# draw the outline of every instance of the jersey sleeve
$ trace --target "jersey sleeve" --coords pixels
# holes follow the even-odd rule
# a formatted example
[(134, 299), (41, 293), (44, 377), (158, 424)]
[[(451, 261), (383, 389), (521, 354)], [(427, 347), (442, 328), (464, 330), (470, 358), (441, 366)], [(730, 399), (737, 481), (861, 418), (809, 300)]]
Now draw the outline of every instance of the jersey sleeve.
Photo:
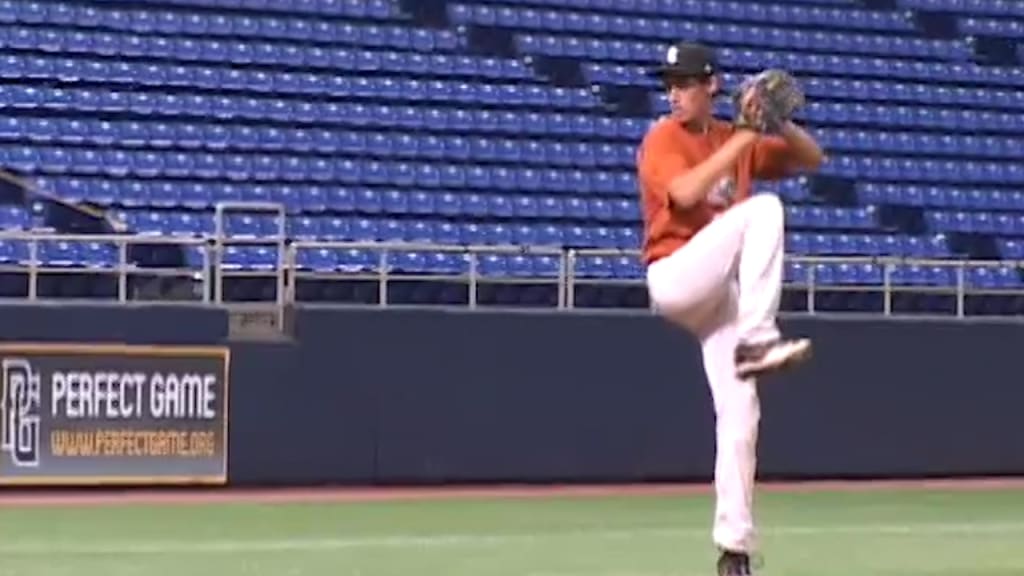
[(644, 140), (637, 154), (637, 164), (638, 176), (646, 189), (652, 193), (667, 196), (670, 183), (676, 178), (686, 173), (692, 167), (686, 156), (675, 145), (666, 131), (654, 129)]
[(789, 162), (790, 147), (783, 138), (776, 136), (763, 136), (757, 141), (754, 147), (752, 157), (752, 176), (757, 179), (770, 180), (785, 178), (791, 174), (791, 170)]

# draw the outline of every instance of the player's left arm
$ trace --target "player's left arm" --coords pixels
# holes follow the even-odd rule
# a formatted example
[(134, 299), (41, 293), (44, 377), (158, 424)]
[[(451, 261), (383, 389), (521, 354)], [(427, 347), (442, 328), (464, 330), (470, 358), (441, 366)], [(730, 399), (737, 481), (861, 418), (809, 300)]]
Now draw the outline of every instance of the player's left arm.
[(816, 140), (805, 129), (788, 120), (782, 127), (777, 135), (764, 135), (755, 146), (753, 154), (754, 166), (754, 177), (761, 179), (777, 179), (791, 176), (797, 173), (817, 171), (826, 160), (826, 155)]

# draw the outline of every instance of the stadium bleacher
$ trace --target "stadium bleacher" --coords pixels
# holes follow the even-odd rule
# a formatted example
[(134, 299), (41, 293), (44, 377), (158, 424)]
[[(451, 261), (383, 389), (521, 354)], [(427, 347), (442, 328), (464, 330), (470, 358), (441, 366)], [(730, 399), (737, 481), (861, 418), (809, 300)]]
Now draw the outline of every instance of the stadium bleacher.
[[(1024, 135), (1023, 3), (1006, 0), (779, 0), (755, 2), (716, 0), (153, 0), (135, 3), (0, 0), (0, 166), (26, 175), (69, 200), (98, 203), (140, 233), (198, 238), (216, 232), (215, 207), (220, 202), (264, 202), (283, 206), (289, 241), (305, 242), (294, 263), (304, 275), (294, 294), (301, 300), (376, 301), (380, 254), (368, 245), (316, 245), (328, 241), (418, 243), (416, 249), (396, 250), (386, 263), (390, 275), (468, 274), (470, 258), (440, 245), (529, 246), (532, 250), (481, 253), (473, 271), (481, 278), (480, 300), (504, 304), (554, 304), (565, 248), (604, 249), (569, 262), (580, 289), (569, 297), (576, 306), (643, 307), (642, 269), (631, 251), (638, 247), (639, 221), (633, 169), (634, 148), (651, 119), (667, 109), (657, 85), (640, 73), (672, 42), (685, 37), (718, 47), (727, 85), (763, 67), (787, 67), (803, 81), (810, 103), (799, 116), (831, 154), (821, 174), (763, 186), (785, 198), (789, 223), (786, 308), (806, 308), (811, 279), (816, 310), (882, 310), (1019, 314), (1024, 308), (1021, 268), (1009, 260), (1024, 259), (1024, 167), (1018, 160)], [(230, 284), (224, 297), (241, 300), (265, 298), (279, 259), (279, 244), (226, 245), (225, 269), (265, 275)], [(119, 257), (112, 243), (46, 241), (37, 255), (44, 265), (60, 268), (110, 269)], [(396, 284), (389, 296), (394, 302), (463, 302), (466, 290), (436, 279)], [(275, 237), (279, 224), (273, 211), (226, 214), (223, 232), (236, 238)], [(9, 231), (40, 227), (39, 214), (17, 205), (0, 209), (0, 226)], [(9, 272), (25, 268), (29, 253), (24, 240), (0, 242), (0, 260)], [(15, 296), (25, 285), (2, 275), (0, 293)], [(199, 270), (203, 264), (198, 243), (186, 251), (186, 264)], [(100, 294), (95, 284), (81, 283), (61, 294)], [(801, 261), (801, 257), (846, 256), (848, 261)], [(943, 262), (987, 262), (962, 269)], [(880, 257), (919, 259), (888, 265)], [(957, 289), (984, 294), (958, 300)], [(730, 101), (722, 99), (718, 112), (730, 115)], [(895, 286), (887, 300), (880, 287)]]

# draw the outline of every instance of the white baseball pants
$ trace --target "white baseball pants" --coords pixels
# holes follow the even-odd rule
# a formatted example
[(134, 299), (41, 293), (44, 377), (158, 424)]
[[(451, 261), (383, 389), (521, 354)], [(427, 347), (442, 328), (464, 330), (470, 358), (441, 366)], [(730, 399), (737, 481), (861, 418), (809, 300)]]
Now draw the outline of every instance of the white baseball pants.
[(674, 253), (651, 264), (647, 272), (648, 289), (654, 309), (669, 320), (693, 333), (701, 343), (703, 364), (712, 395), (716, 418), (716, 454), (715, 473), (716, 507), (712, 537), (715, 545), (728, 550), (752, 552), (757, 547), (753, 513), (753, 494), (756, 468), (760, 405), (755, 379), (738, 379), (733, 353), (739, 342), (756, 343), (780, 337), (775, 319), (781, 295), (784, 251), (784, 209), (777, 196), (760, 193), (722, 213)]

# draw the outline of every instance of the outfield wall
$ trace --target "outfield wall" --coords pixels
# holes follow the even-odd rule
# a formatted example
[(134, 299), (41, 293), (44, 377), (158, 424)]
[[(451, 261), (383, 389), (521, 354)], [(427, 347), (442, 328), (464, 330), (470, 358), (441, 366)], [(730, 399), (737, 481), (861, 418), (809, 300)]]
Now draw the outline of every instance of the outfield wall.
[[(232, 484), (397, 483), (687, 480), (711, 477), (714, 420), (695, 342), (653, 318), (565, 313), (517, 313), (365, 310), (303, 310), (296, 313), (293, 343), (230, 342), (227, 474)], [(760, 468), (763, 477), (789, 478), (882, 477), (1024, 474), (1024, 392), (1018, 367), (1024, 324), (864, 320), (790, 320), (786, 329), (814, 337), (817, 347), (814, 362), (797, 373), (764, 381)], [(121, 342), (156, 344), (225, 344), (228, 322), (222, 311), (182, 308), (34, 308), (0, 307), (6, 341)]]

